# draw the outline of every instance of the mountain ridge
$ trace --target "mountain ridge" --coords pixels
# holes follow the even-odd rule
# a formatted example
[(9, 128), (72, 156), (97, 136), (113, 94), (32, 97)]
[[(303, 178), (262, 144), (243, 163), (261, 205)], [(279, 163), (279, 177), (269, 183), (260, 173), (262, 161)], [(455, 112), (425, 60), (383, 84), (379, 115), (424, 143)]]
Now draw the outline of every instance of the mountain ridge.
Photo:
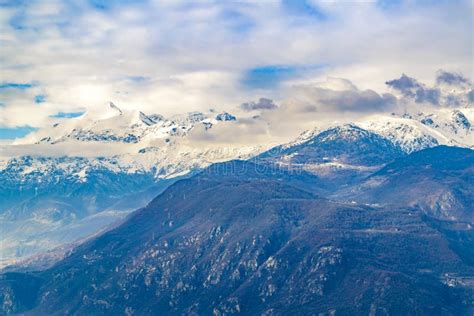
[[(45, 225), (54, 225), (52, 232), (80, 221), (87, 226), (92, 219), (101, 214), (100, 229), (121, 218), (134, 209), (145, 204), (175, 179), (198, 172), (213, 163), (235, 159), (249, 159), (256, 162), (264, 160), (275, 167), (310, 173), (328, 181), (318, 189), (326, 194), (342, 185), (351, 185), (397, 157), (440, 144), (462, 145), (458, 141), (469, 141), (472, 136), (472, 111), (466, 107), (458, 110), (441, 110), (435, 114), (414, 114), (398, 116), (382, 116), (346, 125), (339, 124), (325, 129), (319, 128), (305, 132), (293, 141), (272, 148), (241, 144), (226, 148), (217, 147), (193, 146), (186, 144), (187, 132), (199, 127), (205, 132), (211, 131), (216, 124), (238, 124), (238, 118), (226, 112), (211, 112), (207, 115), (199, 112), (192, 112), (167, 119), (159, 115), (147, 115), (140, 111), (130, 112), (113, 109), (109, 115), (96, 121), (86, 114), (81, 118), (64, 120), (60, 124), (37, 133), (38, 138), (47, 137), (49, 142), (38, 146), (49, 146), (53, 151), (58, 145), (78, 146), (85, 144), (109, 145), (115, 143), (127, 149), (125, 153), (99, 157), (45, 157), (32, 155), (3, 159), (0, 169), (0, 195), (6, 199), (0, 210), (0, 218), (5, 228), (5, 241), (9, 233), (21, 235), (21, 246), (3, 252), (5, 259), (20, 259), (37, 251), (49, 250), (59, 245), (55, 242), (51, 244)], [(360, 142), (354, 146), (352, 137), (343, 142), (344, 134), (349, 130), (359, 135)], [(64, 242), (73, 242), (75, 238), (85, 237), (79, 228), (74, 230)], [(92, 189), (100, 183), (112, 183), (107, 190), (108, 185), (99, 187), (97, 193)], [(67, 136), (80, 134), (88, 137), (80, 140)], [(157, 143), (149, 142), (149, 135), (155, 135)], [(31, 142), (34, 137), (30, 136), (20, 142)], [(48, 129), (60, 133), (48, 136)], [(75, 190), (79, 186), (90, 189)], [(119, 197), (126, 190), (126, 198)], [(87, 123), (79, 129), (82, 120)], [(18, 193), (10, 188), (20, 188)], [(114, 140), (106, 141), (110, 135)], [(312, 139), (318, 144), (310, 144)], [(32, 234), (24, 236), (27, 231)], [(367, 147), (366, 153), (361, 150)], [(334, 139), (328, 139), (331, 134)]]
[[(148, 314), (152, 313), (181, 314), (280, 314), (314, 312), (352, 314), (366, 314), (372, 311), (393, 314), (467, 314), (473, 311), (471, 303), (474, 291), (470, 285), (474, 280), (474, 267), (467, 254), (473, 246), (472, 228), (463, 228), (462, 220), (446, 221), (427, 216), (421, 209), (407, 205), (386, 208), (359, 203), (331, 201), (294, 186), (285, 177), (292, 177), (295, 184), (304, 176), (290, 171), (260, 168), (251, 162), (232, 161), (212, 166), (193, 177), (176, 182), (145, 207), (132, 214), (123, 224), (77, 247), (69, 256), (45, 271), (25, 274), (9, 273), (2, 275), (0, 282), (1, 293), (7, 293), (10, 304), (3, 304), (4, 311), (31, 314)], [(464, 149), (453, 158), (445, 153), (458, 150), (448, 147), (430, 149), (402, 158), (409, 162), (414, 155), (427, 157), (416, 163), (427, 165), (441, 149), (447, 161), (463, 156)], [(19, 282), (31, 291), (23, 291), (14, 285)], [(442, 183), (443, 179), (436, 176), (432, 180)], [(310, 182), (318, 183), (314, 176)]]

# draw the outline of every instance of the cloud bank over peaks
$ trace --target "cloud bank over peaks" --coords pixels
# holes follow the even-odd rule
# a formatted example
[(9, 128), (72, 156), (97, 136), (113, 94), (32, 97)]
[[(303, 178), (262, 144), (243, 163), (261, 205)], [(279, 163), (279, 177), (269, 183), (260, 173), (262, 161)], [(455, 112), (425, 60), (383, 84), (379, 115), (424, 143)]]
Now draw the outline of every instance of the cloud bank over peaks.
[(368, 112), (390, 110), (396, 103), (396, 98), (392, 95), (388, 93), (380, 94), (372, 90), (358, 90), (356, 91), (344, 91), (337, 93), (330, 91), (324, 91), (321, 95), (320, 102), (325, 106), (344, 112), (348, 111), (353, 112)]
[(403, 74), (400, 78), (387, 81), (386, 85), (400, 94), (401, 98), (405, 101), (414, 101), (415, 103), (428, 104), (439, 107), (452, 107), (469, 106), (473, 101), (472, 96), (473, 87), (472, 83), (469, 79), (458, 73), (439, 70), (436, 75), (436, 81), (432, 87), (420, 82), (416, 79)]
[[(472, 1), (456, 1), (456, 6), (448, 1), (391, 1), (389, 6), (381, 5), (379, 1), (225, 1), (97, 1), (33, 0), (25, 1), (0, 1), (1, 80), (0, 85), (0, 128), (27, 126), (38, 128), (51, 125), (54, 114), (100, 111), (107, 100), (113, 100), (124, 109), (169, 115), (215, 107), (228, 111), (245, 101), (254, 100), (250, 107), (273, 108), (272, 104), (255, 101), (264, 96), (279, 105), (290, 96), (285, 90), (296, 82), (309, 84), (326, 76), (349, 78), (362, 91), (353, 91), (340, 98), (328, 94), (322, 99), (328, 107), (343, 103), (342, 108), (360, 108), (360, 102), (368, 102), (374, 109), (391, 107), (390, 96), (383, 96), (385, 80), (406, 71), (412, 76), (425, 79), (437, 68), (465, 71), (472, 66)], [(439, 79), (445, 83), (459, 81), (459, 76), (443, 76)]]
[(325, 80), (311, 84), (296, 84), (290, 89), (288, 97), (277, 104), (269, 98), (260, 98), (257, 102), (253, 101), (244, 103), (230, 111), (239, 118), (232, 124), (220, 125), (207, 131), (195, 129), (190, 136), (192, 140), (196, 142), (241, 143), (266, 143), (271, 142), (276, 144), (289, 141), (305, 130), (311, 130), (317, 127), (324, 127), (339, 122), (348, 122), (361, 117), (376, 113), (384, 113), (397, 110), (398, 100), (394, 95), (387, 93), (379, 93), (371, 89), (361, 90), (349, 80), (340, 78), (329, 77)]
[[(385, 114), (396, 113), (401, 115), (407, 113), (428, 112), (441, 107), (452, 108), (456, 106), (472, 106), (472, 100), (469, 94), (472, 90), (472, 82), (461, 74), (439, 70), (434, 78), (434, 86), (429, 86), (416, 79), (403, 74), (397, 79), (386, 81), (393, 93), (379, 92), (373, 89), (362, 89), (348, 79), (329, 77), (325, 80), (312, 83), (294, 84), (288, 91), (288, 97), (277, 102), (262, 96), (256, 101), (251, 101), (238, 105), (224, 107), (217, 105), (218, 110), (209, 110), (209, 117), (214, 118), (218, 121), (229, 121), (224, 124), (217, 124), (212, 128), (207, 128), (206, 124), (200, 125), (192, 130), (187, 137), (180, 141), (189, 142), (188, 146), (223, 146), (234, 144), (250, 145), (275, 144), (289, 141), (297, 136), (303, 131), (356, 121), (375, 114)], [(119, 120), (125, 104), (118, 102), (110, 106), (105, 102), (102, 107), (105, 111), (88, 111), (84, 116), (93, 123), (96, 118), (114, 120)], [(188, 119), (205, 115), (200, 112), (189, 112), (185, 114), (169, 117), (173, 120)], [(71, 120), (67, 117), (77, 116), (75, 112), (61, 113), (51, 117), (57, 122)], [(146, 113), (154, 113), (153, 117), (162, 117), (161, 113), (142, 110)], [(138, 108), (134, 117), (142, 114)]]
[[(436, 73), (434, 86), (429, 86), (412, 77), (402, 74), (400, 78), (387, 81), (387, 86), (391, 88), (393, 93), (381, 93), (371, 89), (361, 89), (349, 80), (341, 78), (327, 77), (326, 80), (313, 83), (294, 84), (287, 98), (280, 102), (280, 106), (267, 110), (260, 111), (258, 118), (253, 122), (251, 131), (255, 133), (255, 125), (264, 126), (260, 131), (264, 131), (272, 139), (290, 139), (304, 130), (311, 130), (317, 127), (323, 128), (329, 126), (359, 120), (374, 115), (396, 113), (401, 115), (405, 113), (431, 112), (441, 108), (469, 107), (473, 106), (471, 81), (459, 73), (440, 70)], [(248, 132), (247, 137), (255, 135)]]
[(328, 77), (326, 81), (320, 82), (313, 84), (305, 84), (295, 85), (293, 92), (287, 103), (286, 107), (298, 112), (341, 113), (369, 113), (387, 111), (391, 110), (397, 105), (397, 100), (394, 95), (387, 93), (380, 94), (372, 89), (361, 90), (347, 79)]

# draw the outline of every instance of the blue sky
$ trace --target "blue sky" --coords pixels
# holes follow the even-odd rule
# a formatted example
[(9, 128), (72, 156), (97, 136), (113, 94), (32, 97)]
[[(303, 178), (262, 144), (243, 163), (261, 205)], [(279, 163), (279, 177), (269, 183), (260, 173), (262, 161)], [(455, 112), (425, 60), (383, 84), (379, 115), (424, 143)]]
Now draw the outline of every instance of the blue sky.
[(80, 0), (0, 1), (0, 72), (0, 139), (24, 134), (32, 128), (39, 128), (86, 111), (99, 113), (106, 110), (108, 102), (112, 101), (124, 108), (168, 115), (180, 112), (215, 108), (232, 110), (242, 103), (265, 97), (281, 102), (289, 96), (297, 85), (310, 85), (330, 77), (347, 78), (362, 89), (372, 89), (383, 94), (387, 88), (384, 82), (406, 73), (423, 81), (432, 80), (434, 72), (441, 68), (472, 76), (472, 1), (355, 1), (351, 2), (307, 1), (263, 1), (259, 2), (193, 1)]
[(83, 110), (82, 112), (59, 112), (55, 114), (50, 116), (50, 117), (55, 118), (73, 118), (78, 117), (84, 114)]
[(5, 83), (0, 83), (0, 90), (11, 89), (19, 89), (23, 90), (24, 89), (28, 89), (32, 87), (34, 85), (30, 83), (26, 83), (8, 82), (3, 82)]
[(1, 139), (13, 139), (22, 137), (38, 129), (28, 126), (21, 126), (23, 127), (7, 128), (1, 128), (0, 126), (0, 131)]
[(273, 65), (267, 65), (265, 66), (261, 66), (249, 69), (243, 73), (242, 80), (241, 79), (242, 84), (245, 88), (254, 89), (261, 89), (277, 87), (280, 83), (294, 76), (298, 73), (299, 69), (295, 66)]

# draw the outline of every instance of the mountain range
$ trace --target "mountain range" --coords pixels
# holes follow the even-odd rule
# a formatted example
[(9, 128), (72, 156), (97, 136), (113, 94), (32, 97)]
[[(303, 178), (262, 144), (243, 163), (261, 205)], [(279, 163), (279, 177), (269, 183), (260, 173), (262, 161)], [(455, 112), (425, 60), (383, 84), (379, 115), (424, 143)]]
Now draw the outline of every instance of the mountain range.
[[(290, 314), (363, 315), (393, 314), (416, 315), (466, 315), (474, 313), (474, 239), (472, 215), (474, 150), (440, 145), (405, 155), (395, 150), (375, 151), (368, 160), (341, 156), (341, 150), (346, 145), (351, 156), (359, 153), (351, 144), (369, 136), (360, 152), (390, 144), (357, 127), (345, 126), (340, 138), (327, 135), (342, 131), (338, 128), (323, 132), (317, 140), (299, 144), (297, 151), (269, 157), (265, 152), (256, 162), (236, 160), (212, 165), (190, 178), (177, 181), (147, 205), (133, 213), (121, 224), (77, 246), (64, 258), (49, 268), (39, 271), (5, 272), (0, 279), (1, 304), (4, 313), (35, 315), (118, 315), (164, 314), (169, 315), (233, 314), (286, 315)], [(337, 189), (324, 178), (300, 168), (289, 168), (279, 162), (290, 153), (302, 164), (307, 157), (313, 162), (315, 150), (335, 159), (346, 159), (345, 163), (372, 165), (391, 160), (379, 169), (351, 184)], [(442, 189), (454, 192), (447, 204)], [(441, 203), (433, 203), (438, 197)]]
[[(82, 240), (123, 219), (132, 211), (145, 205), (155, 196), (179, 179), (191, 176), (213, 163), (237, 159), (249, 159), (259, 164), (296, 169), (316, 176), (322, 180), (317, 192), (327, 195), (345, 194), (362, 180), (393, 160), (423, 149), (441, 145), (449, 145), (469, 148), (473, 146), (473, 110), (468, 107), (450, 110), (442, 109), (426, 114), (422, 113), (369, 117), (363, 121), (316, 128), (301, 134), (297, 139), (276, 147), (239, 144), (234, 146), (194, 146), (188, 135), (196, 131), (206, 133), (219, 124), (226, 124), (231, 128), (238, 123), (239, 118), (226, 112), (193, 112), (168, 118), (156, 114), (148, 115), (138, 111), (124, 111), (112, 103), (107, 114), (99, 118), (87, 113), (79, 117), (61, 121), (16, 141), (13, 147), (32, 146), (47, 147), (52, 152), (60, 146), (95, 145), (105, 147), (117, 144), (123, 151), (100, 156), (19, 155), (3, 158), (0, 173), (0, 195), (3, 201), (0, 210), (0, 218), (2, 229), (1, 257), (3, 267), (49, 250), (60, 249), (62, 258), (64, 246)], [(443, 197), (448, 201), (452, 196), (448, 194)], [(345, 193), (340, 190), (343, 186), (347, 187)], [(445, 212), (442, 206), (438, 212)]]

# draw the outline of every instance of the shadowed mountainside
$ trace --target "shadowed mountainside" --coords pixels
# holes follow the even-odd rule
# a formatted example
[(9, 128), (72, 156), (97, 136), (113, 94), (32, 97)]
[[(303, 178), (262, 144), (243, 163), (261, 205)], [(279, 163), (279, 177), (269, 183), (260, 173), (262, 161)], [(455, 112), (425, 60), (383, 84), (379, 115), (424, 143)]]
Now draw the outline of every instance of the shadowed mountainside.
[[(228, 163), (214, 165), (195, 177), (177, 182), (143, 209), (137, 211), (122, 225), (76, 248), (72, 254), (48, 270), (27, 274), (5, 273), (0, 283), (4, 312), (26, 312), (30, 314), (176, 314), (230, 314), (235, 313), (272, 315), (321, 313), (352, 314), (386, 313), (391, 314), (472, 314), (474, 273), (472, 229), (461, 221), (444, 221), (428, 216), (420, 207), (402, 206), (385, 208), (353, 203), (342, 203), (321, 198), (314, 194), (320, 180), (307, 174), (290, 173), (282, 170), (266, 169), (248, 162), (233, 161)], [(426, 167), (421, 159), (419, 167)]]

